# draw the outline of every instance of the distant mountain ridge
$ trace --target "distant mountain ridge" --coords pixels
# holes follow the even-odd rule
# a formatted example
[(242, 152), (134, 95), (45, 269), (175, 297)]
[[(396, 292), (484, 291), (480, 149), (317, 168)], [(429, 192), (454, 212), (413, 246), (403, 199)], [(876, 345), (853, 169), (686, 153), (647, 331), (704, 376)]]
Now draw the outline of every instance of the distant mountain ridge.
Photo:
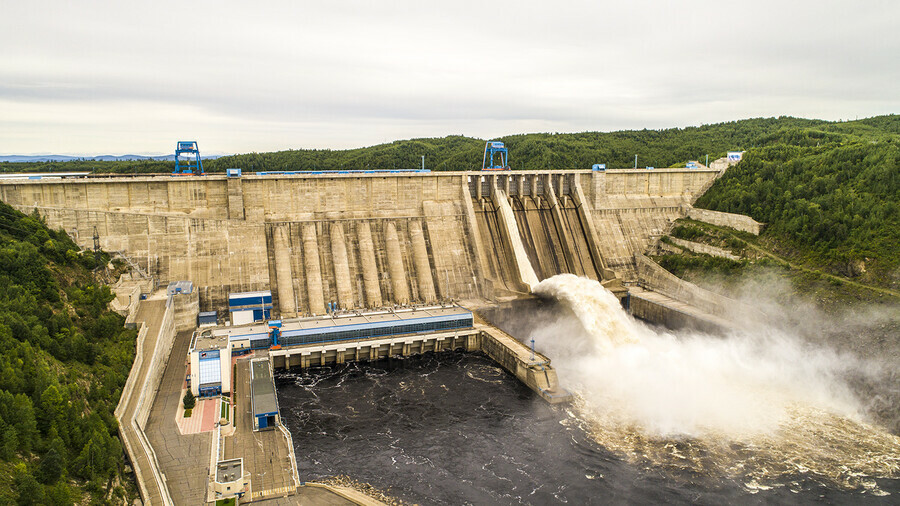
[[(170, 155), (150, 156), (129, 154), (117, 156), (113, 155), (81, 156), (59, 155), (49, 154), (51, 155), (0, 155), (0, 162), (23, 163), (58, 162), (79, 161), (139, 161), (143, 160), (166, 161), (175, 161), (175, 154)], [(212, 155), (210, 156), (201, 156), (202, 159), (216, 159), (223, 155)]]

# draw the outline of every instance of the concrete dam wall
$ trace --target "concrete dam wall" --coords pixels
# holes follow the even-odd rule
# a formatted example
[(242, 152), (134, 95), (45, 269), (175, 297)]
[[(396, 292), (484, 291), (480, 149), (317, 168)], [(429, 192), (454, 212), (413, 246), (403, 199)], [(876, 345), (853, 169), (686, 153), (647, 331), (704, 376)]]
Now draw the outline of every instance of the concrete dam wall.
[[(63, 228), (82, 247), (91, 248), (95, 232), (104, 250), (122, 253), (159, 281), (193, 280), (203, 310), (224, 308), (228, 292), (270, 289), (283, 316), (324, 313), (329, 301), (346, 308), (432, 302), (445, 299), (486, 300), (527, 291), (527, 269), (531, 269), (539, 280), (565, 271), (601, 280), (615, 275), (624, 280), (635, 279), (634, 254), (643, 252), (721, 173), (714, 170), (660, 169), (654, 170), (391, 173), (316, 175), (266, 175), (183, 177), (95, 177), (84, 179), (7, 180), (0, 182), (0, 198), (24, 212), (38, 211), (52, 228)], [(511, 209), (515, 220), (504, 219), (500, 207)]]

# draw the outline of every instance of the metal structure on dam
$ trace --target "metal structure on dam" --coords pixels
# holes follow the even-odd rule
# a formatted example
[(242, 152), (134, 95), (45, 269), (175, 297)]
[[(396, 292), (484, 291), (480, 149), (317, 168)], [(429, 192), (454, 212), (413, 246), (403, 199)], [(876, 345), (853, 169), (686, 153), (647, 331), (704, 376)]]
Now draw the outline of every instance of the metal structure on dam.
[(696, 169), (369, 173), (244, 175), (105, 177), (0, 181), (0, 198), (25, 213), (39, 212), (52, 228), (63, 228), (81, 247), (92, 247), (95, 229), (103, 249), (123, 254), (160, 283), (189, 278), (199, 292), (201, 310), (224, 309), (229, 292), (271, 289), (282, 317), (323, 314), (331, 302), (342, 308), (370, 308), (453, 299), (491, 301), (528, 293), (528, 282), (522, 275), (523, 250), (539, 279), (566, 272), (604, 281), (637, 281), (637, 256), (676, 219), (685, 216), (692, 202), (721, 174), (721, 169)]

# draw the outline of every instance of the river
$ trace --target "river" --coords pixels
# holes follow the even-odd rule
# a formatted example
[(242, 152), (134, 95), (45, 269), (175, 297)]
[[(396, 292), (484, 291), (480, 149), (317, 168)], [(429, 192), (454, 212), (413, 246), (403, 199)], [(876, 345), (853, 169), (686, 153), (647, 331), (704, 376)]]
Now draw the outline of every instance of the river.
[[(778, 354), (769, 353), (758, 336), (710, 336), (672, 333), (634, 322), (593, 286), (557, 284), (555, 297), (564, 304), (507, 316), (510, 329), (531, 335), (553, 360), (563, 384), (574, 391), (577, 401), (564, 407), (550, 407), (484, 355), (453, 352), (276, 374), (276, 382), (283, 421), (292, 433), (301, 481), (312, 481), (345, 474), (409, 503), (446, 504), (767, 503), (895, 503), (900, 495), (900, 438), (870, 422), (857, 407), (853, 390), (839, 378), (847, 358), (839, 354), (814, 352), (787, 338), (777, 342)], [(588, 313), (579, 316), (578, 305), (587, 293)]]

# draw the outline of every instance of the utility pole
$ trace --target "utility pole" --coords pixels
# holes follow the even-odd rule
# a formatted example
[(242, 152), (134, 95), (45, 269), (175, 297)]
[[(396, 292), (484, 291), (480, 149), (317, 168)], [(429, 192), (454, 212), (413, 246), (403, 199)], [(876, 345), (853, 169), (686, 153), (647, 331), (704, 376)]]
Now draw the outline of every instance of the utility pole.
[(422, 162), (421, 167), (424, 172), (425, 168), (425, 155), (423, 155), (421, 156)]
[(636, 154), (635, 156), (634, 169), (638, 168), (637, 167), (637, 161), (638, 155)]

